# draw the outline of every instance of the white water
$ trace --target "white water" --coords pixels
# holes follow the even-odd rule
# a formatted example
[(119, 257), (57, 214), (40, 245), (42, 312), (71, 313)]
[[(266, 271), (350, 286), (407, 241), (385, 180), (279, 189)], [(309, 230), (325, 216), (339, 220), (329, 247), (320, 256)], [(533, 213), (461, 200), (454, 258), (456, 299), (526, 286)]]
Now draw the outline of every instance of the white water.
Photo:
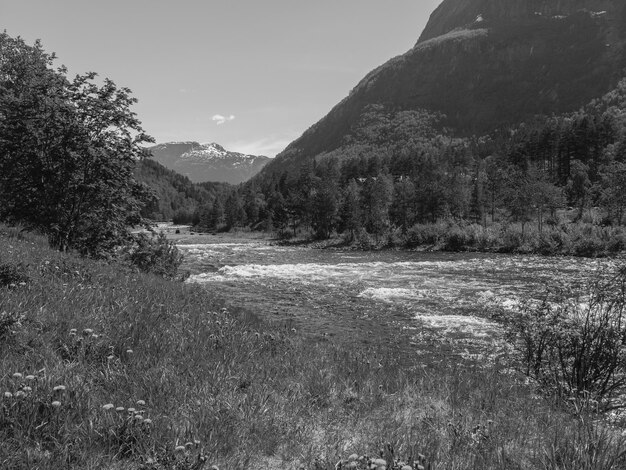
[(413, 334), (411, 343), (418, 350), (427, 338), (453, 342), (462, 355), (474, 356), (466, 347), (479, 348), (494, 347), (499, 337), (499, 326), (489, 320), (489, 313), (497, 309), (504, 311), (515, 309), (523, 299), (540, 296), (547, 286), (557, 282), (582, 283), (612, 262), (604, 260), (470, 254), (443, 254), (400, 252), (351, 252), (278, 247), (259, 242), (180, 245), (186, 256), (188, 266), (195, 273), (188, 281), (202, 284), (221, 293), (234, 305), (253, 310), (262, 316), (288, 322), (312, 335), (334, 336), (387, 334), (392, 336), (394, 331), (407, 331)]

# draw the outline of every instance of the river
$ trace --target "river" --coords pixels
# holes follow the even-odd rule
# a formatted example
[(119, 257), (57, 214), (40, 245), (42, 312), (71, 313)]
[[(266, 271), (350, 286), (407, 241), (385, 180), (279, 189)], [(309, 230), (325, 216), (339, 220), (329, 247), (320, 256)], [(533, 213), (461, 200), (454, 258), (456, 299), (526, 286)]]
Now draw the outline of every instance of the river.
[(296, 330), (314, 340), (339, 342), (380, 352), (392, 351), (411, 360), (429, 358), (424, 362), (447, 361), (452, 357), (461, 361), (493, 361), (506, 352), (501, 329), (491, 318), (494, 312), (515, 309), (524, 299), (541, 297), (547, 287), (559, 282), (580, 286), (611, 264), (609, 260), (465, 253), (434, 253), (399, 251), (366, 252), (275, 246), (265, 241), (243, 240), (225, 240), (214, 238), (207, 243), (179, 246), (185, 255), (185, 268), (193, 273), (187, 282), (202, 284), (225, 298), (230, 306), (249, 310), (262, 317)]

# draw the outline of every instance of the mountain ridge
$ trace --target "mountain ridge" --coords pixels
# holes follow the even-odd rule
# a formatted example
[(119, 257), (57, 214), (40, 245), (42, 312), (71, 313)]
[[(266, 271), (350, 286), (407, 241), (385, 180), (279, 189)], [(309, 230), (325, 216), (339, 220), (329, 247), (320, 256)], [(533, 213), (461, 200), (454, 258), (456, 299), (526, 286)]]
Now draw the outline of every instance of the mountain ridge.
[(242, 183), (258, 173), (271, 159), (265, 156), (250, 155), (226, 150), (223, 146), (214, 142), (201, 144), (195, 141), (184, 141), (182, 142), (170, 142), (158, 144), (149, 148), (155, 161), (176, 172), (189, 178), (192, 182), (197, 183), (210, 181), (234, 184)]
[(317, 155), (338, 149), (368, 105), (381, 104), (393, 109), (425, 109), (445, 114), (444, 126), (453, 129), (456, 135), (485, 134), (500, 126), (513, 125), (536, 115), (569, 112), (575, 110), (614, 87), (623, 76), (626, 65), (625, 45), (626, 19), (625, 2), (606, 0), (560, 0), (523, 2), (519, 0), (445, 0), (434, 12), (419, 40), (409, 51), (390, 60), (368, 73), (341, 102), (278, 155), (262, 172), (292, 171)]

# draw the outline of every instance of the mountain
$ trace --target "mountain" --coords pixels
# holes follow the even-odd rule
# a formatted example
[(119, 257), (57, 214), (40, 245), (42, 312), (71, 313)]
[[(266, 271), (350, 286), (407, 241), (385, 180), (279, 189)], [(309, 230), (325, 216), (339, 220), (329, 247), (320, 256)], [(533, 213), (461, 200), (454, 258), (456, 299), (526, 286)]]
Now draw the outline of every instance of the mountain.
[(389, 61), (371, 72), (338, 104), (322, 119), (291, 144), (264, 169), (264, 174), (286, 171), (290, 172), (319, 155), (340, 149), (371, 106), (378, 105), (393, 111), (425, 110), (445, 114), (440, 124), (456, 136), (483, 135), (497, 128), (516, 124), (540, 114), (548, 115), (573, 111), (615, 87), (624, 74), (626, 63), (626, 2), (622, 0), (445, 0), (433, 13), (419, 40), (408, 52)]
[(202, 144), (195, 142), (172, 142), (157, 145), (150, 148), (153, 156), (153, 160), (174, 171), (189, 178), (193, 182), (197, 183), (209, 181), (236, 184), (246, 181), (256, 174), (271, 160), (270, 157), (249, 155), (228, 151), (216, 143)]

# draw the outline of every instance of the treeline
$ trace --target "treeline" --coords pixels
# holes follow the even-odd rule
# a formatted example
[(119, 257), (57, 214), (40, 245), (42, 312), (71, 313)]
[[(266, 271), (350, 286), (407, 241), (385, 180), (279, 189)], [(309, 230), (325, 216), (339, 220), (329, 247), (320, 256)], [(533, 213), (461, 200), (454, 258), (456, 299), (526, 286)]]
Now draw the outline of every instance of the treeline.
[(199, 223), (199, 208), (204, 205), (212, 205), (217, 198), (223, 198), (226, 193), (230, 191), (232, 187), (227, 183), (208, 182), (204, 183), (193, 183), (187, 177), (168, 169), (159, 163), (150, 159), (144, 159), (139, 162), (135, 171), (137, 179), (147, 185), (153, 192), (153, 196), (146, 203), (141, 212), (142, 216), (154, 221), (167, 221), (172, 220), (177, 224), (190, 224), (195, 225)]
[[(477, 224), (481, 226), (519, 224), (522, 238), (530, 225), (540, 234), (547, 228), (583, 220), (588, 208), (595, 208), (600, 217), (595, 224), (619, 226), (623, 224), (626, 205), (626, 169), (625, 110), (626, 82), (622, 82), (615, 90), (577, 112), (561, 116), (541, 117), (512, 129), (504, 129), (483, 137), (456, 138), (440, 125), (443, 116), (423, 111), (393, 111), (380, 105), (370, 106), (339, 148), (302, 165), (297, 173), (275, 173), (256, 178), (200, 209), (198, 226), (209, 231), (242, 227), (275, 231), (286, 237), (304, 232), (321, 239), (343, 233), (348, 241), (371, 236), (377, 243), (394, 233), (401, 238), (417, 225), (453, 221), (459, 225)], [(561, 217), (564, 208), (572, 208), (572, 220)]]

